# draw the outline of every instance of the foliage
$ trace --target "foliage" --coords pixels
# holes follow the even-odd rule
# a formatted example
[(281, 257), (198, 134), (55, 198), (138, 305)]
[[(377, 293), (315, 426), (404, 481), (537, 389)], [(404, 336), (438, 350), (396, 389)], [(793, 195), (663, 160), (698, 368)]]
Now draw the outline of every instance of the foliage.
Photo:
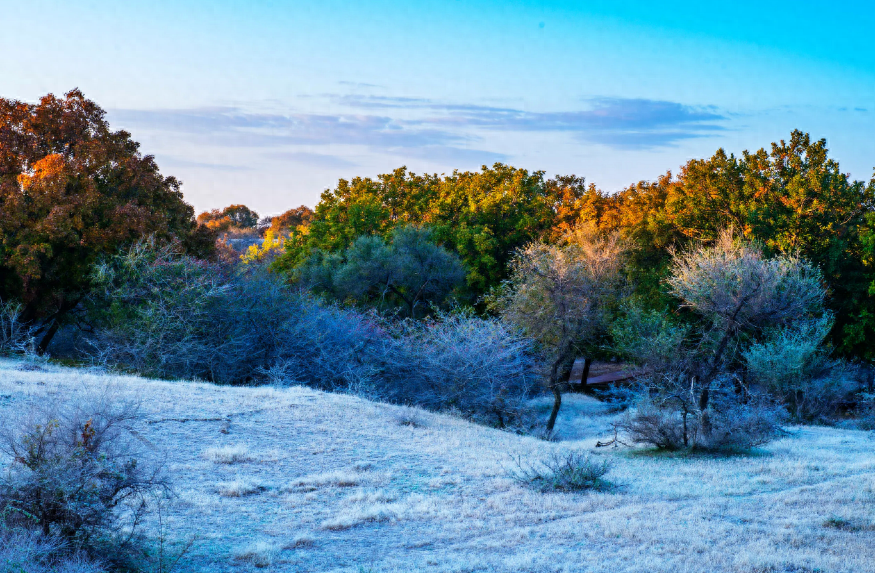
[(563, 244), (553, 245), (540, 242), (533, 243), (518, 251), (511, 264), (511, 277), (502, 283), (501, 289), (493, 293), (488, 299), (489, 307), (498, 312), (505, 321), (519, 328), (527, 335), (540, 343), (549, 356), (550, 370), (546, 384), (554, 392), (555, 404), (546, 428), (552, 431), (561, 403), (561, 384), (575, 355), (587, 345), (594, 346), (598, 335), (606, 329), (606, 308), (611, 297), (615, 296), (620, 285), (620, 275), (624, 247), (617, 234), (601, 237), (591, 229), (580, 228), (565, 237)]
[(39, 347), (44, 351), (64, 316), (90, 291), (90, 267), (98, 258), (115, 252), (120, 247), (152, 233), (159, 240), (179, 239), (190, 251), (208, 255), (212, 241), (196, 228), (192, 208), (183, 201), (178, 180), (160, 174), (152, 156), (143, 156), (128, 132), (110, 130), (103, 110), (75, 89), (61, 99), (48, 94), (36, 105), (0, 98), (0, 298), (24, 302), (23, 321), (32, 324), (39, 320), (42, 337)]
[(44, 538), (57, 535), (73, 550), (81, 550), (110, 563), (121, 563), (137, 533), (137, 529), (149, 507), (152, 496), (169, 491), (169, 486), (159, 467), (139, 454), (131, 437), (131, 425), (140, 419), (137, 403), (116, 401), (112, 389), (93, 395), (79, 395), (73, 402), (45, 399), (26, 410), (16, 419), (6, 421), (0, 437), (0, 449), (11, 461), (0, 481), (0, 513), (6, 527), (40, 531)]
[(786, 253), (803, 257), (820, 270), (829, 287), (830, 296), (826, 303), (837, 319), (831, 337), (836, 346), (844, 352), (872, 359), (871, 346), (865, 342), (875, 331), (875, 296), (867, 291), (872, 280), (872, 238), (875, 182), (850, 181), (834, 159), (829, 158), (825, 140), (812, 141), (808, 135), (795, 130), (788, 141), (773, 143), (770, 151), (745, 152), (739, 158), (719, 150), (710, 159), (690, 160), (675, 178), (670, 172), (656, 182), (636, 184), (615, 195), (597, 193), (587, 197), (582, 217), (595, 221), (603, 229), (618, 230), (638, 247), (631, 252), (628, 270), (642, 301), (647, 301), (657, 310), (670, 302), (660, 284), (670, 274), (671, 246), (686, 250), (693, 241), (716, 242), (722, 229), (731, 228), (744, 239), (759, 242), (766, 254)]
[(415, 317), (430, 308), (442, 305), (453, 290), (461, 286), (465, 273), (458, 256), (434, 243), (434, 232), (427, 228), (405, 226), (394, 229), (389, 244), (374, 236), (361, 236), (340, 256), (315, 251), (299, 270), (299, 281), (301, 285), (329, 295), (340, 301), (352, 301), (382, 308), (401, 306), (409, 317)]
[(265, 217), (259, 222), (259, 226), (268, 229), (272, 229), (278, 232), (286, 231), (296, 229), (301, 226), (308, 226), (313, 218), (313, 211), (305, 205), (298, 206), (300, 207), (290, 209), (279, 215), (271, 217)]
[(591, 490), (599, 491), (611, 488), (611, 484), (603, 479), (610, 470), (610, 464), (608, 460), (597, 461), (591, 456), (578, 452), (571, 452), (564, 455), (557, 453), (535, 464), (526, 464), (519, 457), (515, 460), (516, 468), (511, 471), (511, 477), (522, 485), (534, 488), (542, 492), (558, 491), (563, 492), (571, 492)]
[(472, 298), (482, 294), (506, 277), (507, 264), (514, 250), (533, 240), (548, 236), (556, 225), (567, 219), (577, 197), (586, 192), (582, 180), (573, 177), (553, 182), (544, 182), (542, 171), (532, 173), (497, 163), (491, 168), (484, 166), (480, 172), (454, 172), (447, 176), (413, 174), (402, 167), (389, 174), (380, 175), (377, 179), (356, 178), (351, 181), (340, 180), (336, 188), (324, 192), (306, 232), (296, 232), (286, 244), (286, 251), (274, 267), (290, 273), (317, 249), (327, 253), (337, 253), (347, 249), (359, 236), (368, 235), (388, 238), (396, 227), (407, 225), (427, 225), (433, 229), (437, 242), (458, 254), (467, 269), (467, 284)]

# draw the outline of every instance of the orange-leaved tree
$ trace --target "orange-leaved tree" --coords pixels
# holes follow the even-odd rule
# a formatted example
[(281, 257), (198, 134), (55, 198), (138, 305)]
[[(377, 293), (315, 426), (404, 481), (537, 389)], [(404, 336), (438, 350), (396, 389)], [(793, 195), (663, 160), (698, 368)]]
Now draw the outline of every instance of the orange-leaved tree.
[(179, 180), (161, 175), (152, 156), (140, 154), (138, 145), (126, 131), (111, 131), (103, 110), (75, 89), (60, 99), (49, 93), (36, 104), (0, 98), (0, 299), (17, 299), (24, 304), (23, 319), (34, 327), (39, 337), (39, 351), (44, 351), (62, 322), (89, 291), (91, 267), (97, 259), (150, 234), (160, 241), (179, 241), (190, 252), (206, 256), (216, 240), (207, 229), (197, 227), (192, 207), (183, 201)]

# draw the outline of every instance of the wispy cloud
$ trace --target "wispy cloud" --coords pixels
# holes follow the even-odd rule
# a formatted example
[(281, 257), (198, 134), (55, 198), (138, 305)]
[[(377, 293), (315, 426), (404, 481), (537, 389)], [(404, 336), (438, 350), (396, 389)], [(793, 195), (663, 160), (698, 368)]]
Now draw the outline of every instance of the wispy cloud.
[(161, 131), (207, 137), (215, 144), (232, 145), (242, 147), (273, 147), (285, 145), (326, 145), (333, 144), (362, 145), (383, 149), (444, 145), (467, 141), (467, 136), (434, 126), (425, 125), (420, 122), (400, 121), (387, 116), (359, 114), (264, 114), (247, 112), (238, 108), (219, 108), (152, 110), (116, 110), (111, 114), (114, 121), (123, 126), (130, 124)]
[[(260, 113), (237, 107), (149, 110), (114, 110), (109, 114), (114, 125), (181, 138), (204, 148), (249, 148), (263, 159), (285, 161), (331, 170), (351, 168), (356, 164), (337, 154), (337, 146), (358, 146), (366, 153), (423, 159), (452, 167), (512, 160), (512, 149), (482, 149), (502, 144), (494, 135), (508, 133), (566, 133), (583, 143), (595, 143), (619, 149), (650, 149), (666, 147), (687, 139), (711, 135), (724, 129), (722, 124), (729, 119), (712, 107), (695, 107), (674, 102), (644, 99), (600, 98), (585, 100), (581, 110), (539, 112), (508, 107), (447, 103), (425, 98), (358, 95), (336, 95), (329, 97), (338, 113)], [(201, 164), (191, 160), (186, 166), (222, 170), (237, 169), (233, 166)]]
[(728, 119), (712, 106), (691, 106), (675, 102), (646, 99), (614, 98), (593, 98), (586, 101), (588, 109), (573, 111), (549, 112), (535, 112), (505, 107), (447, 104), (421, 98), (370, 96), (337, 96), (336, 102), (355, 108), (379, 109), (418, 108), (431, 112), (431, 116), (424, 119), (423, 123), (449, 128), (466, 126), (499, 131), (548, 132), (568, 132), (585, 141), (623, 148), (649, 148), (670, 145), (682, 140), (711, 134), (725, 129), (720, 123)]

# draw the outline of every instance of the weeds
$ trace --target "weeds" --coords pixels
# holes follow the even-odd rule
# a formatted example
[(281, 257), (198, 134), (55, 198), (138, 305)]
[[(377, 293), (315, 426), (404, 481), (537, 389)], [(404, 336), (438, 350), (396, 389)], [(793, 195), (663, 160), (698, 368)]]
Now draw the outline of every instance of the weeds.
[(556, 491), (563, 492), (572, 492), (592, 490), (599, 491), (610, 489), (613, 484), (603, 479), (610, 470), (610, 463), (606, 460), (599, 461), (594, 459), (589, 455), (578, 452), (571, 452), (563, 455), (556, 453), (546, 459), (533, 464), (527, 464), (520, 458), (514, 459), (516, 467), (510, 472), (511, 477), (518, 483), (525, 486), (534, 488), (542, 492)]

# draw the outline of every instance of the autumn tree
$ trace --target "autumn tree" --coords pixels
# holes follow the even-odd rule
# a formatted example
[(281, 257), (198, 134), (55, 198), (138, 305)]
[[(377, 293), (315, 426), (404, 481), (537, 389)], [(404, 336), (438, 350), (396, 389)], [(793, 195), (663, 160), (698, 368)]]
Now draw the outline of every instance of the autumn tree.
[(288, 231), (296, 228), (300, 226), (308, 226), (313, 217), (313, 210), (303, 204), (301, 206), (290, 209), (277, 216), (265, 217), (259, 222), (259, 226), (268, 229), (272, 229), (278, 232)]
[(39, 351), (44, 351), (62, 322), (89, 291), (91, 266), (97, 259), (150, 234), (160, 241), (177, 239), (191, 252), (206, 255), (211, 249), (216, 237), (196, 224), (192, 207), (183, 201), (178, 179), (162, 176), (152, 156), (142, 154), (128, 132), (110, 130), (103, 110), (75, 89), (61, 99), (49, 94), (35, 104), (0, 98), (0, 299), (19, 299), (24, 305), (23, 320), (38, 327)]
[(601, 229), (616, 229), (637, 246), (631, 254), (628, 271), (642, 299), (653, 301), (653, 308), (661, 308), (669, 303), (662, 281), (670, 272), (672, 247), (684, 249), (697, 242), (715, 242), (723, 229), (732, 228), (743, 239), (757, 241), (767, 254), (799, 254), (820, 269), (830, 289), (827, 305), (837, 315), (832, 340), (843, 352), (875, 358), (867, 342), (875, 333), (875, 297), (868, 292), (872, 276), (868, 244), (872, 244), (869, 214), (875, 209), (875, 182), (854, 181), (842, 172), (837, 161), (829, 156), (825, 140), (812, 140), (808, 134), (795, 130), (788, 139), (772, 144), (769, 150), (764, 149), (735, 156), (719, 149), (711, 158), (688, 161), (675, 176), (671, 172), (655, 181), (635, 184), (615, 195), (599, 194), (587, 198), (580, 211), (582, 219), (595, 222)]
[(259, 214), (244, 205), (239, 205), (235, 204), (222, 209), (214, 209), (210, 211), (205, 211), (198, 215), (197, 219), (198, 223), (205, 225), (209, 228), (220, 232), (229, 230), (230, 228), (241, 229), (255, 229), (259, 221)]

